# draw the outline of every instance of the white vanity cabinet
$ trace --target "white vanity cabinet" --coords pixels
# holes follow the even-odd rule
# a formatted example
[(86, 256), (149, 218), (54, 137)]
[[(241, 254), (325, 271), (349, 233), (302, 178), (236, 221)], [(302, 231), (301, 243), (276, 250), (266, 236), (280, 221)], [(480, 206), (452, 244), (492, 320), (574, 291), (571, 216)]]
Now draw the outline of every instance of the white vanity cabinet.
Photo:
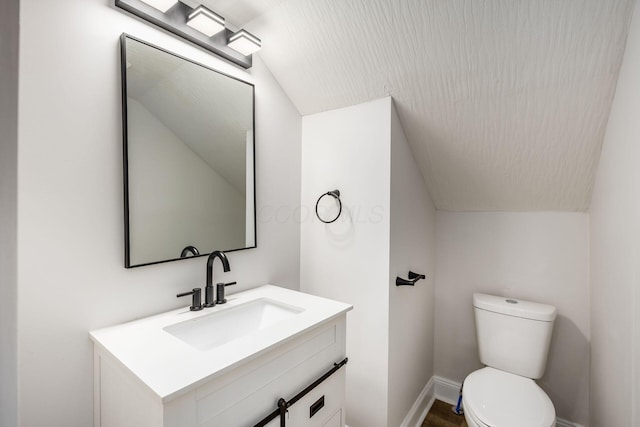
[[(196, 349), (170, 335), (159, 325), (162, 334), (157, 334), (157, 339), (166, 339), (167, 353), (162, 353), (162, 345), (154, 346), (153, 328), (143, 320), (91, 333), (94, 345), (94, 427), (251, 427), (276, 410), (279, 398), (289, 400), (344, 359), (346, 355), (346, 313), (352, 306), (270, 286), (261, 288), (270, 298), (303, 309), (300, 313), (248, 335), (207, 350)], [(345, 372), (348, 364), (336, 371), (288, 409), (286, 425), (292, 427), (314, 426), (343, 427), (345, 422)], [(314, 321), (306, 316), (317, 310), (315, 303), (337, 304), (333, 310), (328, 310)], [(280, 427), (279, 417), (268, 423), (268, 427)], [(235, 298), (235, 306), (243, 305), (243, 293)], [(183, 311), (175, 311), (165, 316), (189, 316)], [(188, 321), (197, 321), (199, 316), (192, 314)], [(138, 336), (129, 329), (139, 329)], [(250, 297), (263, 294), (254, 292)], [(158, 315), (150, 321), (157, 322)], [(285, 296), (297, 297), (286, 300)]]

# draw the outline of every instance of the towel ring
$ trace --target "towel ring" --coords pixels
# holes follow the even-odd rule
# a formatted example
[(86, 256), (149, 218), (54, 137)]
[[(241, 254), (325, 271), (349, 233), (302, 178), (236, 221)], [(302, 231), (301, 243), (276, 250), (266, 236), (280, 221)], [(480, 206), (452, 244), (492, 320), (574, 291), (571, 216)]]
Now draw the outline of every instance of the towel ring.
[[(318, 199), (316, 203), (315, 212), (316, 210), (316, 215), (320, 221), (327, 224), (335, 222), (339, 217), (341, 213), (342, 209), (342, 204), (340, 198), (340, 191), (336, 189), (336, 190), (329, 191), (321, 195)], [(318, 210), (318, 206), (321, 199), (326, 196), (331, 196), (336, 199), (339, 205), (339, 209), (338, 213), (334, 219), (330, 220), (326, 220), (320, 217)]]

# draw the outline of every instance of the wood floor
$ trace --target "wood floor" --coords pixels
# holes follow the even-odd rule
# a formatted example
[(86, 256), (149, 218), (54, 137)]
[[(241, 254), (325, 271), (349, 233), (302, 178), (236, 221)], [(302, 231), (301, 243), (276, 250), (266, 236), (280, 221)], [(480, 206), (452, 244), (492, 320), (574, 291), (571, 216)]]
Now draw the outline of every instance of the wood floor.
[(464, 415), (456, 415), (452, 410), (452, 405), (446, 403), (436, 399), (433, 405), (422, 424), (422, 427), (468, 427), (464, 417)]

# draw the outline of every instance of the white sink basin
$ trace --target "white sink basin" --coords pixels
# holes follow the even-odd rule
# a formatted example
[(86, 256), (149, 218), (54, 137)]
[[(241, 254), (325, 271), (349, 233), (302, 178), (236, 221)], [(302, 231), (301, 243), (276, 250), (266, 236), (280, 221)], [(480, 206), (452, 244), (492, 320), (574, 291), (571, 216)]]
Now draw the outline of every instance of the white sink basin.
[(225, 305), (220, 305), (200, 311), (192, 311), (184, 307), (150, 317), (92, 331), (90, 335), (97, 349), (116, 359), (147, 386), (154, 394), (167, 401), (222, 375), (250, 360), (343, 314), (351, 309), (351, 305), (271, 285), (263, 286), (233, 294)]
[(208, 350), (273, 325), (279, 322), (292, 317), (304, 311), (302, 308), (288, 305), (264, 298), (260, 298), (255, 300), (172, 325), (162, 328), (168, 333), (199, 350)]

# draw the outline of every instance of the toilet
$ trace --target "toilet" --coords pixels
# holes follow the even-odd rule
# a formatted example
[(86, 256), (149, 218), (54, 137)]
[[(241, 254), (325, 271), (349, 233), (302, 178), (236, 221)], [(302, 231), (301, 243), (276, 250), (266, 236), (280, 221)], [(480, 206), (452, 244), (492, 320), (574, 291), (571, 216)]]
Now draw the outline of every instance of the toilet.
[(463, 385), (463, 400), (464, 416), (469, 427), (555, 427), (556, 423), (555, 409), (549, 397), (534, 381), (544, 374), (553, 327), (557, 311), (553, 306), (520, 300), (476, 293), (473, 296), (473, 302), (480, 361), (486, 366), (466, 376)]

